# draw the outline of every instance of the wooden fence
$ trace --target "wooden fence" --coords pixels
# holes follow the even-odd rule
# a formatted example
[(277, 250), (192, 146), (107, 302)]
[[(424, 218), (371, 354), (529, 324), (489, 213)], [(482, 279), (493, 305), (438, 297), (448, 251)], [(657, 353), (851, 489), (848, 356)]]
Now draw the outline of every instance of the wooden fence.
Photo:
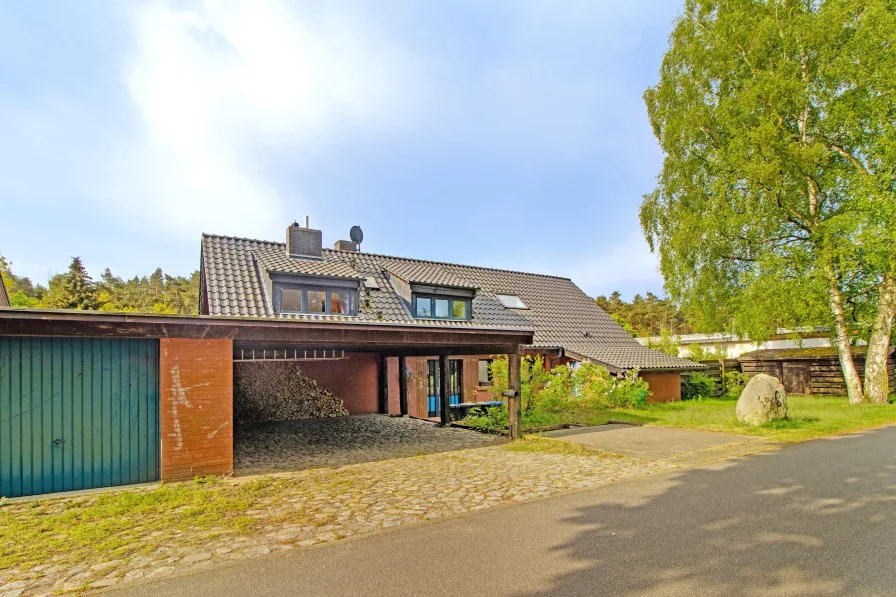
[[(769, 374), (781, 380), (787, 392), (799, 394), (822, 395), (846, 395), (846, 388), (837, 354), (827, 355), (805, 350), (794, 349), (792, 350), (777, 350), (755, 351), (742, 356), (740, 359), (743, 372), (751, 376), (761, 373)], [(860, 376), (864, 380), (865, 357), (862, 349), (854, 351), (853, 357)], [(896, 354), (891, 354), (888, 361), (889, 383), (891, 389), (896, 388), (894, 381), (894, 369), (896, 369)]]
[(724, 360), (712, 360), (700, 361), (700, 363), (706, 366), (706, 369), (699, 371), (690, 371), (682, 372), (681, 377), (682, 385), (686, 384), (694, 373), (702, 373), (712, 379), (715, 383), (715, 389), (711, 397), (717, 397), (722, 396), (725, 392), (724, 374), (731, 371), (741, 371), (741, 365), (736, 359), (726, 359)]

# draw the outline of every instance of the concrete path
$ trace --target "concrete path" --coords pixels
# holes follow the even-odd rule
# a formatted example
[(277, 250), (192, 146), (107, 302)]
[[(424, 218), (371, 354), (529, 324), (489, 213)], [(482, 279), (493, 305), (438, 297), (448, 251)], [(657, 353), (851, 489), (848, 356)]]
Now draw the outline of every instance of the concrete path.
[(782, 444), (761, 438), (724, 433), (705, 432), (671, 428), (617, 424), (609, 424), (595, 427), (575, 427), (570, 429), (543, 433), (545, 437), (563, 440), (639, 459), (670, 462), (682, 466), (700, 464), (726, 458), (745, 455), (774, 448)]
[(896, 586), (896, 570), (890, 555), (896, 551), (896, 426), (854, 436), (809, 442), (734, 460), (645, 477), (640, 479), (378, 534), (254, 560), (116, 592), (122, 597), (176, 595), (201, 597), (389, 595), (440, 596), (630, 595), (635, 597), (892, 595)]

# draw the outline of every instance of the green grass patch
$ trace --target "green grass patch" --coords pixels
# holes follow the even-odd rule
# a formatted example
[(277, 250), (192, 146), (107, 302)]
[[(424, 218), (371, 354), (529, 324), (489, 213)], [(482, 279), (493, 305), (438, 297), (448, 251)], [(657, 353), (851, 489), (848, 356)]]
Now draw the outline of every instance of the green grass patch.
[(580, 456), (599, 456), (605, 458), (623, 458), (620, 455), (593, 448), (588, 447), (578, 444), (542, 437), (531, 435), (526, 435), (521, 439), (505, 445), (505, 449), (516, 452), (535, 452), (553, 454)]
[[(845, 397), (830, 397), (791, 395), (787, 397), (789, 418), (753, 428), (738, 422), (735, 415), (736, 399), (702, 399), (644, 405), (636, 408), (596, 409), (585, 408), (556, 413), (539, 412), (524, 417), (524, 429), (541, 425), (583, 424), (588, 425), (599, 425), (614, 421), (618, 422), (726, 432), (765, 437), (772, 440), (793, 442), (869, 429), (896, 422), (896, 405), (875, 405), (869, 404), (851, 405)], [(463, 421), (488, 431), (506, 430), (506, 410), (493, 409), (489, 414)]]
[(0, 568), (35, 566), (60, 553), (79, 556), (75, 561), (82, 560), (95, 553), (103, 553), (106, 559), (142, 553), (157, 546), (140, 542), (141, 536), (156, 531), (164, 532), (213, 529), (246, 530), (252, 527), (254, 519), (243, 515), (263, 489), (262, 485), (248, 487), (246, 491), (235, 491), (230, 484), (202, 479), (202, 483), (183, 483), (167, 485), (151, 490), (112, 492), (94, 497), (11, 503), (0, 506), (0, 541), (6, 548), (0, 551)]
[[(312, 475), (298, 488), (283, 477), (263, 477), (253, 480), (237, 481), (206, 478), (186, 483), (167, 484), (151, 490), (125, 490), (86, 496), (0, 504), (0, 568), (18, 568), (23, 570), (58, 559), (63, 553), (66, 566), (97, 558), (103, 561), (150, 553), (179, 534), (204, 541), (225, 534), (242, 535), (260, 531), (261, 527), (287, 519), (294, 524), (323, 524), (320, 518), (310, 521), (301, 510), (292, 509), (280, 516), (270, 513), (280, 505), (286, 493), (290, 497), (323, 490), (333, 491), (356, 482), (340, 472), (332, 475)], [(265, 511), (264, 519), (256, 518), (253, 513)], [(152, 539), (153, 532), (163, 534)]]
[(801, 441), (831, 435), (860, 431), (896, 422), (896, 406), (867, 404), (851, 405), (845, 397), (824, 397), (792, 395), (787, 397), (788, 418), (757, 427), (751, 427), (738, 422), (735, 415), (736, 399), (709, 399), (653, 404), (634, 410), (614, 410), (607, 413), (597, 413), (593, 419), (581, 422), (605, 422), (608, 418), (625, 422), (711, 431), (730, 432), (761, 437), (781, 441)]

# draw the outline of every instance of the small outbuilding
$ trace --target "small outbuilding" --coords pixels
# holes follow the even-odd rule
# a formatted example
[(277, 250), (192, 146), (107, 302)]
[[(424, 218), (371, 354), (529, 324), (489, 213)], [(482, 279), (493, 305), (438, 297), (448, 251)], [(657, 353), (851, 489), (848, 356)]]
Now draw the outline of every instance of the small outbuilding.
[[(836, 348), (799, 348), (797, 349), (772, 349), (752, 351), (741, 356), (738, 360), (744, 373), (750, 376), (763, 373), (773, 376), (781, 380), (787, 393), (815, 395), (846, 395), (846, 387)], [(853, 357), (860, 376), (864, 376), (865, 358), (867, 347), (853, 347)], [(894, 368), (896, 368), (896, 349), (891, 349), (888, 362), (889, 385), (892, 390), (895, 386), (894, 379)]]

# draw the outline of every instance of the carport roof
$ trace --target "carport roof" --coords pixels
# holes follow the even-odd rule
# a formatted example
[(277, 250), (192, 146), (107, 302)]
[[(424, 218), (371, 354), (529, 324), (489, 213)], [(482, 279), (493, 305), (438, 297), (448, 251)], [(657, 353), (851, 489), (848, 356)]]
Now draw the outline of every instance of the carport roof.
[(362, 325), (288, 320), (209, 316), (192, 316), (65, 310), (0, 308), (0, 336), (53, 336), (76, 337), (229, 339), (242, 346), (339, 349), (404, 354), (498, 354), (519, 351), (521, 347), (532, 342), (533, 330), (486, 327), (446, 328), (413, 326), (392, 322), (366, 322)]

